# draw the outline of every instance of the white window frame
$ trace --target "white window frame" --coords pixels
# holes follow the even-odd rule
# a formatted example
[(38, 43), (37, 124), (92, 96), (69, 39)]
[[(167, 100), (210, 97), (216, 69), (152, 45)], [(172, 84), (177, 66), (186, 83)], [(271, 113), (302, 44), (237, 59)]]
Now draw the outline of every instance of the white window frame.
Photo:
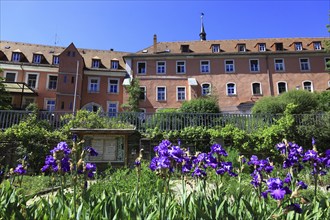
[[(275, 58), (274, 61), (274, 66), (275, 72), (284, 72), (285, 70), (285, 66), (284, 59), (282, 58)], [(276, 61), (280, 61), (279, 60), (283, 61), (281, 63), (281, 65), (276, 63)], [(282, 66), (282, 69), (278, 69), (277, 67), (280, 67), (278, 66)]]
[[(176, 61), (176, 73), (179, 74), (185, 74), (186, 72), (186, 61), (181, 60), (177, 60), (179, 61)], [(182, 70), (183, 68), (183, 72)], [(178, 71), (179, 70), (181, 71)]]
[[(186, 88), (185, 86), (177, 86), (176, 89), (176, 100), (179, 101), (185, 101), (187, 99)], [(179, 91), (179, 89), (184, 89), (184, 91)], [(182, 99), (182, 95), (184, 96)]]
[(239, 44), (237, 45), (238, 49), (238, 52), (246, 52), (246, 44)]
[[(52, 98), (45, 98), (44, 101), (44, 109), (48, 111), (55, 111), (56, 105), (56, 99)], [(48, 102), (49, 101), (54, 101), (54, 105), (49, 105)], [(49, 106), (54, 106), (52, 107), (54, 108), (49, 109)]]
[[(58, 81), (58, 75), (54, 74), (47, 74), (47, 79), (46, 86), (47, 90), (56, 90), (57, 89)], [(50, 78), (52, 76), (56, 76), (57, 77), (56, 84), (56, 88), (55, 89), (51, 88), (49, 88)]]
[(286, 81), (281, 81), (277, 82), (276, 86), (277, 84), (277, 91), (278, 95), (284, 93), (284, 92), (282, 92), (280, 93), (279, 89), (279, 85), (280, 83), (284, 83), (285, 85), (285, 91), (286, 93), (288, 90), (288, 86)]
[[(88, 87), (87, 89), (88, 93), (99, 93), (100, 91), (100, 77), (88, 77)], [(91, 81), (93, 80), (97, 80), (97, 83), (96, 85), (97, 87), (95, 92), (94, 89), (92, 91), (91, 87), (92, 83)]]
[[(203, 73), (210, 73), (210, 61), (208, 60), (201, 60), (200, 63), (200, 72)], [(205, 64), (206, 63), (207, 61), (207, 64)], [(204, 64), (203, 63), (204, 61)]]
[[(211, 91), (212, 87), (211, 89), (211, 83), (204, 83), (202, 84), (201, 85), (201, 94), (202, 96), (206, 96), (210, 95), (212, 90)], [(208, 85), (208, 88), (204, 88), (204, 85)]]
[[(113, 94), (119, 94), (119, 92), (120, 86), (119, 88), (120, 79), (118, 78), (108, 78), (108, 93)], [(110, 80), (111, 81), (112, 80), (116, 80), (117, 82), (117, 84), (111, 84)], [(115, 88), (116, 87), (117, 92), (113, 92), (112, 93), (111, 88)]]
[[(252, 95), (259, 96), (257, 95), (262, 95), (262, 87), (260, 82), (252, 82), (251, 85), (251, 89)], [(259, 94), (255, 93), (254, 92), (253, 88), (254, 90), (253, 85), (255, 84), (259, 84), (260, 92)]]
[(326, 57), (325, 59), (324, 57), (325, 69), (327, 71), (328, 71), (327, 68), (329, 68), (330, 70), (330, 63), (328, 67), (327, 65), (327, 62), (330, 62), (330, 57)]
[[(225, 70), (226, 73), (234, 73), (235, 71), (235, 61), (232, 59), (226, 59), (228, 60), (224, 60)], [(230, 66), (232, 66), (233, 70), (234, 71), (227, 71), (227, 65)], [(228, 61), (232, 61), (234, 63), (231, 64), (227, 64), (226, 62)]]
[(25, 82), (28, 86), (29, 85), (28, 80), (29, 80), (29, 76), (32, 75), (37, 75), (36, 80), (36, 82), (35, 87), (29, 86), (34, 89), (38, 89), (39, 83), (39, 73), (29, 72), (27, 73), (26, 74), (25, 78)]
[[(166, 61), (157, 61), (156, 64), (156, 73), (159, 74), (166, 74)], [(160, 63), (163, 63), (163, 65), (160, 65)]]
[(147, 92), (146, 86), (140, 86), (140, 93), (141, 95), (142, 91), (141, 89), (145, 90), (143, 91), (144, 97), (143, 99), (140, 99), (140, 95), (139, 98), (140, 101), (145, 101), (146, 100)]
[(42, 57), (42, 55), (40, 54), (33, 54), (33, 63), (41, 63)]
[(220, 51), (220, 44), (213, 44), (212, 47), (212, 53), (219, 53)]
[[(226, 95), (229, 96), (236, 96), (237, 94), (236, 85), (237, 84), (233, 82), (229, 82), (227, 83), (226, 84)], [(228, 89), (230, 88), (228, 86), (229, 84), (233, 84), (234, 86), (232, 94), (231, 92), (230, 94)]]
[[(157, 86), (156, 89), (156, 101), (166, 101), (166, 97), (167, 99), (166, 94), (167, 93), (166, 90), (167, 90), (166, 86)], [(159, 94), (158, 96), (159, 92), (158, 89), (160, 88), (164, 88), (164, 99), (159, 99)]]
[(17, 82), (18, 72), (19, 71), (4, 71), (4, 75), (3, 75), (6, 81), (7, 73), (11, 73), (15, 74), (15, 80), (14, 78), (15, 81), (13, 82)]
[(117, 60), (111, 60), (111, 69), (118, 69), (119, 67), (119, 61)]
[(322, 46), (321, 42), (313, 42), (313, 46), (314, 50), (322, 50)]
[(19, 62), (21, 58), (21, 53), (19, 52), (13, 52), (12, 55), (12, 62)]
[[(312, 70), (311, 69), (309, 59), (310, 58), (299, 58), (300, 70), (304, 72)], [(307, 65), (308, 69), (304, 69), (301, 67), (305, 66)], [(302, 62), (302, 60), (307, 60), (307, 62)]]
[(92, 68), (99, 68), (100, 66), (100, 59), (92, 59)]
[[(107, 101), (107, 113), (109, 117), (115, 117), (117, 115), (118, 111), (119, 102), (117, 101)], [(116, 111), (111, 111), (110, 113), (110, 109), (114, 110), (113, 109), (115, 108), (110, 108), (110, 105), (116, 105), (115, 110)]]
[(53, 55), (53, 65), (58, 65), (59, 63), (59, 56), (57, 55)]
[[(308, 80), (306, 80), (302, 82), (302, 88), (307, 91), (313, 92), (313, 85), (312, 81)], [(308, 89), (306, 89), (305, 84), (306, 83), (310, 83), (310, 90)]]
[[(260, 64), (259, 59), (250, 59), (249, 62), (250, 72), (260, 72)], [(257, 65), (255, 66), (253, 66), (251, 62), (253, 61), (257, 61)], [(255, 68), (257, 69), (254, 69)]]
[(302, 43), (300, 42), (295, 42), (294, 45), (296, 51), (302, 51), (303, 50)]
[[(137, 74), (141, 75), (145, 75), (147, 72), (147, 62), (145, 61), (138, 61), (137, 64)], [(139, 68), (139, 66), (140, 64), (144, 64), (144, 68)]]
[(258, 44), (259, 52), (265, 52), (266, 50), (266, 44), (264, 43), (260, 43)]

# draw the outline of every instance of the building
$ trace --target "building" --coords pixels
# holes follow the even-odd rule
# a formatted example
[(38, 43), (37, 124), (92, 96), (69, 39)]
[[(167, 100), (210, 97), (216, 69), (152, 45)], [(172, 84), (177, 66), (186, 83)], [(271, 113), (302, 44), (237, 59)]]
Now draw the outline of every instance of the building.
[(15, 109), (23, 109), (30, 103), (36, 103), (40, 109), (50, 111), (73, 111), (73, 109), (85, 109), (92, 110), (101, 109), (102, 111), (113, 112), (121, 111), (120, 106), (123, 102), (124, 93), (122, 84), (127, 75), (123, 55), (128, 53), (111, 50), (99, 50), (77, 49), (73, 43), (66, 47), (49, 46), (5, 41), (0, 41), (0, 67), (3, 71), (1, 76), (5, 78), (5, 84), (12, 97), (12, 104)]
[(204, 96), (213, 95), (218, 98), (220, 108), (223, 112), (242, 113), (249, 113), (254, 103), (263, 96), (276, 96), (289, 90), (300, 89), (311, 91), (323, 91), (330, 87), (330, 75), (326, 69), (326, 64), (330, 59), (330, 55), (324, 51), (323, 42), (328, 38), (274, 38), (239, 40), (206, 40), (206, 35), (202, 21), (199, 41), (165, 42), (158, 42), (155, 34), (151, 46), (135, 53), (119, 52), (112, 50), (101, 50), (77, 49), (73, 43), (66, 47), (47, 46), (15, 42), (1, 41), (0, 54), (0, 66), (3, 70), (7, 88), (12, 93), (12, 103), (15, 108), (21, 109), (31, 102), (37, 103), (40, 109), (51, 111), (73, 111), (73, 109), (87, 109), (93, 111), (98, 109), (112, 113), (124, 111), (121, 107), (127, 100), (125, 86), (130, 84), (130, 78), (139, 78), (141, 92), (139, 106), (142, 112), (152, 113), (165, 108), (179, 108), (184, 101)]

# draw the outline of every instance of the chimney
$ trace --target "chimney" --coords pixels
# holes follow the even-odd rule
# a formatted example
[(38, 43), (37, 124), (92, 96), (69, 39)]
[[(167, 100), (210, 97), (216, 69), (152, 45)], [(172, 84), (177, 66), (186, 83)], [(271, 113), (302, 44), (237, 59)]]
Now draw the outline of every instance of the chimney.
[(154, 34), (153, 39), (153, 52), (154, 54), (157, 53), (157, 36), (158, 35)]

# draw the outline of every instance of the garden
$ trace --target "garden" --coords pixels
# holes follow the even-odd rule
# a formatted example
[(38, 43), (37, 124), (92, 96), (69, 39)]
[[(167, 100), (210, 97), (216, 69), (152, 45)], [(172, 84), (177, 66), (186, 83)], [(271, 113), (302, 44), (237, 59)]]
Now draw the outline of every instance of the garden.
[(0, 157), (0, 219), (330, 219), (330, 176), (329, 172), (330, 162), (329, 135), (330, 127), (329, 114), (325, 112), (321, 121), (310, 123), (311, 114), (304, 117), (304, 124), (295, 120), (297, 104), (287, 104), (282, 115), (271, 124), (250, 130), (244, 130), (229, 122), (222, 126), (207, 127), (203, 126), (187, 126), (182, 129), (165, 131), (156, 126), (145, 131), (142, 135), (153, 142), (153, 156), (151, 160), (143, 157), (143, 148), (139, 151), (133, 166), (114, 169), (110, 163), (106, 170), (98, 170), (97, 165), (86, 160), (87, 156), (97, 156), (98, 152), (91, 146), (85, 146), (84, 141), (69, 132), (71, 127), (100, 128), (127, 128), (133, 126), (129, 123), (114, 121), (106, 117), (100, 117), (99, 113), (79, 111), (75, 117), (65, 115), (62, 119), (66, 122), (60, 129), (54, 129), (45, 121), (39, 120), (33, 112), (24, 120), (0, 133), (0, 149), (4, 156)]

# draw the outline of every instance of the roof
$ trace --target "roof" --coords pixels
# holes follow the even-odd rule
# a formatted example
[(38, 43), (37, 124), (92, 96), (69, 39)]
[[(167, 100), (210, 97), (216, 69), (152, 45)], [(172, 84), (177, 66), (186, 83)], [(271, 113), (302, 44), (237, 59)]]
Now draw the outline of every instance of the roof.
[[(267, 51), (274, 51), (276, 47), (271, 47), (276, 43), (283, 43), (284, 51), (295, 51), (294, 42), (301, 42), (303, 47), (303, 51), (309, 50), (314, 51), (313, 42), (321, 42), (325, 40), (329, 40), (330, 39), (325, 37), (323, 38), (271, 38), (249, 39), (225, 40), (216, 40), (194, 41), (189, 41), (167, 42), (158, 42), (156, 46), (157, 46), (157, 53), (155, 54), (160, 54), (164, 53), (169, 54), (182, 54), (181, 49), (181, 45), (189, 45), (190, 53), (212, 53), (212, 45), (220, 45), (221, 53), (225, 52), (234, 53), (238, 53), (237, 44), (246, 44), (246, 52), (259, 52), (258, 44), (262, 43), (266, 44)], [(151, 45), (151, 46), (143, 49), (137, 52), (137, 54), (154, 54), (153, 47), (155, 46)], [(134, 56), (134, 53), (129, 55)]]
[(25, 83), (23, 82), (2, 82), (3, 86), (4, 85), (6, 92), (18, 94), (30, 95), (37, 96), (37, 93), (30, 87)]
[[(11, 61), (12, 53), (14, 52), (18, 52), (23, 54), (25, 59), (22, 62), (29, 63), (32, 65), (52, 65), (53, 56), (57, 56), (64, 51), (66, 47), (35, 44), (25, 43), (6, 41), (0, 41), (0, 61)], [(79, 52), (84, 59), (85, 64), (87, 68), (91, 68), (92, 64), (92, 59), (98, 58), (103, 66), (103, 68), (110, 69), (111, 65), (111, 60), (118, 60), (120, 65), (124, 70), (125, 64), (123, 58), (124, 55), (128, 54), (128, 52), (114, 51), (113, 49), (107, 50), (101, 50), (89, 49), (77, 48)], [(46, 61), (42, 64), (32, 64), (34, 54), (42, 54)]]

